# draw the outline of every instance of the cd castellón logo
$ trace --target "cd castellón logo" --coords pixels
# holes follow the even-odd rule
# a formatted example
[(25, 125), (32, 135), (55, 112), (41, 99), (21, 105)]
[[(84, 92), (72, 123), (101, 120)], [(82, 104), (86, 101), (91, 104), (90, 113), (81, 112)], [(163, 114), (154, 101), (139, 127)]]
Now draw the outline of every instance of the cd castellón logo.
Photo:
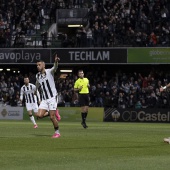
[(111, 115), (112, 115), (113, 120), (116, 121), (120, 118), (120, 113), (116, 110), (114, 110)]
[(1, 111), (1, 114), (4, 118), (7, 114), (7, 111), (8, 110), (4, 109)]

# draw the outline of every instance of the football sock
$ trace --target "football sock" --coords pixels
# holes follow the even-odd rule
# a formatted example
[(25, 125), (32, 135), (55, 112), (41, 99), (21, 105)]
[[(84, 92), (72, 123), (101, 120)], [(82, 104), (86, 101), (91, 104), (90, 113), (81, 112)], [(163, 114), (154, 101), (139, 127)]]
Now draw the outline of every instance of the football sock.
[(33, 115), (29, 115), (30, 117), (31, 122), (35, 125), (36, 123)]
[(87, 111), (85, 114), (85, 119), (87, 117), (88, 113)]
[(55, 133), (59, 133), (59, 127), (54, 127), (55, 131)]
[(54, 127), (54, 129), (55, 131), (59, 129), (59, 127)]
[(81, 113), (82, 118), (82, 122), (85, 123), (86, 117), (86, 113)]

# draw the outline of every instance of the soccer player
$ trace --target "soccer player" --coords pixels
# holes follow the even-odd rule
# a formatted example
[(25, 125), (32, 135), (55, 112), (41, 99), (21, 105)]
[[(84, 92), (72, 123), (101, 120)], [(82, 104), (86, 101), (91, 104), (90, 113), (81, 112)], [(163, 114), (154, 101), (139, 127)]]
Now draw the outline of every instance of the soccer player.
[[(162, 92), (166, 89), (170, 87), (170, 83), (165, 86), (164, 87), (160, 87), (160, 92)], [(170, 137), (166, 138), (165, 138), (162, 140), (166, 143), (170, 144)]]
[[(39, 106), (38, 113), (39, 117), (43, 117), (47, 110), (48, 112), (49, 110), (49, 115), (54, 127), (55, 132), (52, 138), (59, 138), (60, 136), (59, 127), (57, 119), (56, 119), (58, 112), (56, 112), (57, 104), (57, 91), (55, 85), (54, 78), (54, 74), (56, 71), (58, 67), (58, 61), (61, 60), (57, 57), (57, 53), (55, 56), (55, 61), (53, 67), (50, 69), (46, 69), (45, 66), (45, 62), (43, 61), (42, 60), (37, 62), (37, 66), (38, 72), (36, 75), (36, 89), (37, 89), (40, 87), (41, 90), (42, 100)], [(36, 92), (38, 90), (34, 91)]]
[[(20, 92), (20, 101), (22, 104), (24, 96), (25, 98), (25, 102), (27, 111), (29, 115), (31, 121), (34, 125), (34, 128), (38, 128), (38, 126), (36, 122), (32, 113), (32, 109), (34, 112), (35, 116), (37, 116), (38, 112), (38, 107), (37, 98), (34, 94), (35, 90), (36, 90), (36, 86), (34, 84), (30, 83), (29, 84), (29, 79), (30, 78), (26, 77), (24, 79), (24, 85), (21, 87)], [(39, 94), (38, 91), (37, 94)]]
[(81, 111), (82, 121), (81, 123), (82, 125), (85, 129), (89, 127), (86, 124), (86, 119), (88, 114), (89, 102), (89, 88), (90, 86), (88, 78), (84, 78), (84, 74), (83, 70), (79, 70), (78, 73), (78, 77), (79, 77), (74, 84), (74, 91), (79, 93), (79, 103), (81, 107)]

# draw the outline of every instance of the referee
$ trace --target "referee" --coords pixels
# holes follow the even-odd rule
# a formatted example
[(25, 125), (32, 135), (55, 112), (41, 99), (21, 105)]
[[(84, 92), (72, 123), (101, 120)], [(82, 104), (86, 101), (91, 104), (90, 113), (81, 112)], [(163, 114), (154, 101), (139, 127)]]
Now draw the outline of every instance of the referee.
[(79, 93), (79, 102), (81, 109), (82, 122), (81, 124), (85, 129), (89, 127), (86, 124), (86, 118), (88, 113), (89, 103), (89, 89), (90, 85), (89, 84), (89, 80), (86, 78), (84, 78), (84, 74), (83, 70), (79, 70), (78, 73), (78, 77), (79, 77), (76, 81), (74, 85), (74, 91)]

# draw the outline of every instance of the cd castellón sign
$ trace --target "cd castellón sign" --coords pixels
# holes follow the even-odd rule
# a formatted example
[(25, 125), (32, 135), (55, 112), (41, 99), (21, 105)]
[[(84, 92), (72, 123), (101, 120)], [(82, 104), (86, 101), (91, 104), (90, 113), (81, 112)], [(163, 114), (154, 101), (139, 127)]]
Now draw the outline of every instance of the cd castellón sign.
[(133, 109), (127, 108), (129, 109), (111, 108), (105, 108), (104, 115), (104, 121), (109, 121), (127, 122), (163, 122), (170, 122), (170, 113), (168, 109), (159, 109), (153, 108), (148, 109), (150, 108), (144, 109)]

